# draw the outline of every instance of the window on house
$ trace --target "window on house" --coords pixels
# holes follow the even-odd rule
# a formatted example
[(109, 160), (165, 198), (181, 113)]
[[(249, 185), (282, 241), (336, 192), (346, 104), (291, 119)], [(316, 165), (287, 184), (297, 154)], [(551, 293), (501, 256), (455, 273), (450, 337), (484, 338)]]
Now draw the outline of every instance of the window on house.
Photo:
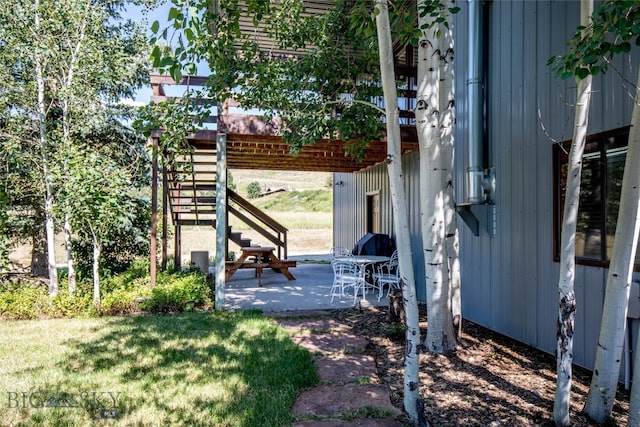
[[(583, 160), (578, 218), (576, 233), (576, 258), (578, 263), (602, 266), (607, 266), (611, 257), (619, 206), (623, 173), (627, 149), (629, 127), (627, 127), (587, 137)], [(560, 252), (560, 238), (568, 165), (568, 156), (571, 140), (554, 145), (554, 258), (558, 261)], [(640, 267), (640, 257), (636, 256), (636, 264)]]

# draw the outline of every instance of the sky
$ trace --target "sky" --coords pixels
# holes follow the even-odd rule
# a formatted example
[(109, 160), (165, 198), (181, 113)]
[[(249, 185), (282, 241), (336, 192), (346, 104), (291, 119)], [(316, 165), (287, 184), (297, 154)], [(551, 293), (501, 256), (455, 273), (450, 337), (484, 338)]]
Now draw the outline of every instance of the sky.
[[(142, 8), (138, 6), (129, 5), (125, 14), (125, 18), (128, 18), (135, 22), (143, 23), (148, 29), (148, 35), (151, 35), (150, 27), (155, 20), (157, 20), (161, 23), (166, 21), (171, 4), (171, 2), (165, 2), (165, 3), (147, 13), (143, 13)], [(138, 90), (134, 100), (125, 100), (124, 102), (136, 105), (141, 105), (149, 102), (151, 94), (151, 88), (148, 86)]]

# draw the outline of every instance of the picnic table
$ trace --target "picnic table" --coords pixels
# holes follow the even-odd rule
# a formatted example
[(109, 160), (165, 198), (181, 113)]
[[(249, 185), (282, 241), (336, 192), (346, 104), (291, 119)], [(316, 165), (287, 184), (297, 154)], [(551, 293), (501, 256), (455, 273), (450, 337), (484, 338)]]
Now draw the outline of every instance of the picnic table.
[(288, 269), (296, 266), (296, 260), (280, 260), (274, 253), (275, 247), (250, 246), (241, 248), (241, 254), (238, 260), (227, 262), (226, 268), (225, 281), (229, 281), (234, 274), (240, 269), (247, 269), (245, 268), (255, 269), (258, 280), (258, 286), (262, 286), (261, 281), (262, 271), (265, 267), (281, 273), (289, 280), (295, 280), (295, 278)]

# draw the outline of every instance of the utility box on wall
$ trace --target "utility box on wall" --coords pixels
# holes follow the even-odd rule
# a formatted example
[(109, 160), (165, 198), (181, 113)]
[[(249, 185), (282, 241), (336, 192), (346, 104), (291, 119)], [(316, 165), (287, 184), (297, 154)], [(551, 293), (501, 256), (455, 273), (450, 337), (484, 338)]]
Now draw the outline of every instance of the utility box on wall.
[(203, 272), (208, 275), (209, 271), (209, 251), (191, 251), (191, 264), (199, 268)]

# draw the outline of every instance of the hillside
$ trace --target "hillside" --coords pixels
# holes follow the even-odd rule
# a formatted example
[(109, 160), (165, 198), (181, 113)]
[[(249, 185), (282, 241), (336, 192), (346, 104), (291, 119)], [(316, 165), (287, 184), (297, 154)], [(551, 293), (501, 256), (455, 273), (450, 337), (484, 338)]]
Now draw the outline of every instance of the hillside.
[(230, 170), (238, 193), (245, 198), (247, 194), (247, 186), (252, 182), (258, 182), (263, 191), (270, 189), (282, 188), (292, 191), (317, 190), (322, 189), (331, 190), (331, 184), (332, 174), (323, 172), (272, 171), (238, 170)]
[[(289, 229), (288, 235), (289, 255), (327, 254), (333, 244), (333, 189), (331, 185), (332, 173), (277, 171), (232, 170), (231, 174), (238, 193), (247, 199), (247, 186), (252, 182), (258, 182), (262, 190), (282, 188), (286, 191), (248, 200), (253, 204), (266, 212), (276, 220)], [(202, 227), (187, 227), (183, 228), (182, 243), (183, 262), (188, 262), (192, 250), (208, 250), (212, 257), (215, 252), (215, 233), (213, 229)], [(234, 231), (242, 231), (244, 236), (251, 238), (253, 243), (265, 246), (272, 246), (271, 243), (256, 233), (249, 230), (247, 226), (230, 217), (230, 222)], [(239, 248), (231, 243), (229, 250), (238, 253)]]

